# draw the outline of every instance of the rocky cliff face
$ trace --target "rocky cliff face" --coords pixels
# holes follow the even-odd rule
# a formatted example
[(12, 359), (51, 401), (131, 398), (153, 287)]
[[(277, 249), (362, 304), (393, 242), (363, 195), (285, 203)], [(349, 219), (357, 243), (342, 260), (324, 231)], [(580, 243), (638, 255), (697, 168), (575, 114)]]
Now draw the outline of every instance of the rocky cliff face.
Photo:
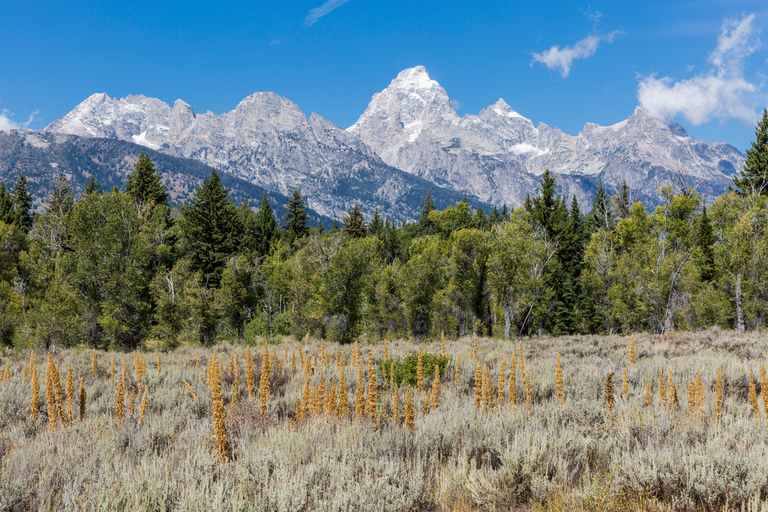
[(441, 189), (422, 179), (386, 165), (360, 138), (341, 129), (316, 114), (307, 117), (294, 103), (273, 93), (265, 92), (248, 96), (232, 111), (219, 115), (213, 113), (195, 114), (191, 107), (180, 99), (172, 107), (159, 100), (142, 96), (113, 99), (104, 94), (92, 95), (63, 118), (48, 126), (44, 132), (62, 133), (94, 138), (109, 138), (132, 142), (174, 156), (198, 160), (219, 170), (287, 196), (295, 188), (299, 188), (311, 209), (332, 218), (341, 219), (354, 204), (364, 204), (370, 215), (375, 207), (385, 216), (399, 221), (416, 218), (424, 196), (431, 189), (438, 203), (445, 205), (461, 200), (462, 193)]
[(531, 121), (515, 111), (501, 99), (476, 115), (457, 116), (445, 90), (435, 81), (430, 79), (425, 69), (419, 66), (402, 72), (383, 91), (374, 95), (367, 109), (348, 131), (358, 136), (376, 152), (386, 163), (444, 186), (467, 191), (495, 204), (521, 205), (527, 193), (534, 193), (541, 174), (547, 169), (557, 174), (563, 191), (587, 200), (597, 180), (602, 179), (609, 188), (617, 186), (624, 180), (642, 198), (653, 203), (656, 189), (664, 183), (682, 177), (695, 186), (710, 200), (724, 191), (733, 174), (743, 167), (744, 156), (732, 146), (722, 143), (708, 143), (691, 138), (680, 125), (668, 126), (656, 120), (640, 107), (626, 120), (606, 128), (589, 122), (580, 134), (572, 136), (542, 123), (535, 127)]
[(129, 141), (173, 156), (193, 159), (280, 194), (289, 194), (293, 188), (300, 188), (310, 207), (328, 217), (341, 219), (353, 204), (363, 204), (370, 214), (375, 207), (384, 215), (397, 220), (415, 219), (424, 196), (431, 188), (439, 208), (458, 201), (466, 193), (482, 202), (520, 206), (528, 193), (535, 194), (545, 168), (555, 173), (562, 193), (588, 204), (600, 179), (613, 192), (625, 179), (637, 197), (651, 206), (658, 201), (656, 190), (665, 183), (685, 181), (710, 201), (725, 191), (730, 179), (743, 167), (744, 155), (728, 144), (703, 142), (690, 137), (680, 125), (667, 126), (651, 117), (641, 106), (625, 121), (606, 127), (588, 123), (576, 137), (541, 123), (537, 126), (501, 100), (475, 115), (458, 116), (445, 90), (420, 66), (402, 71), (385, 90), (374, 95), (367, 109), (353, 126), (345, 131), (314, 113), (308, 119), (296, 104), (271, 92), (256, 93), (244, 99), (234, 110), (223, 114), (197, 114), (181, 99), (171, 105), (142, 95), (113, 100), (105, 94), (92, 95), (63, 118), (46, 127), (46, 132)]

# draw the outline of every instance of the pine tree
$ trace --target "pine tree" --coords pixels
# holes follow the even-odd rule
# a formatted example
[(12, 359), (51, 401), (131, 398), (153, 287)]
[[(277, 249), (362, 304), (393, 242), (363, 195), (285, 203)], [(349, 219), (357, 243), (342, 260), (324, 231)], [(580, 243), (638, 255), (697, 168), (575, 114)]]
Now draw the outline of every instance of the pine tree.
[(214, 286), (219, 283), (223, 269), (229, 257), (241, 247), (242, 228), (237, 217), (236, 209), (228, 194), (229, 190), (224, 187), (215, 168), (195, 192), (193, 200), (184, 210), (183, 235), (187, 243), (193, 271), (201, 271), (206, 281)]
[(344, 225), (342, 232), (351, 238), (360, 238), (365, 237), (367, 230), (365, 220), (362, 211), (358, 205), (354, 205), (352, 209), (348, 211), (348, 215), (343, 221)]
[(8, 191), (5, 182), (1, 180), (0, 185), (0, 222), (4, 222), (6, 224), (14, 224), (17, 219), (13, 204), (13, 200), (12, 196)]
[(630, 196), (629, 188), (625, 180), (623, 180), (619, 193), (615, 196), (613, 198), (617, 215), (620, 220), (630, 218), (632, 206)]
[(384, 223), (379, 212), (377, 207), (374, 212), (374, 215), (368, 227), (368, 231), (371, 235), (383, 240), (384, 234)]
[(547, 236), (551, 239), (559, 238), (562, 233), (567, 217), (567, 210), (562, 196), (555, 194), (556, 184), (555, 178), (547, 168), (544, 173), (542, 181), (540, 194), (533, 199), (532, 204), (532, 215), (535, 222), (546, 231)]
[(100, 192), (100, 183), (96, 180), (94, 176), (91, 176), (87, 182), (86, 181), (85, 194), (88, 195), (94, 193)]
[(768, 195), (768, 109), (764, 109), (762, 120), (758, 123), (755, 134), (756, 138), (752, 144), (750, 149), (747, 149), (745, 164), (740, 176), (733, 179), (734, 184), (739, 190), (740, 194), (745, 195), (753, 193), (759, 193), (764, 195)]
[(14, 206), (19, 223), (22, 226), (28, 231), (32, 227), (33, 221), (33, 216), (31, 211), (33, 204), (32, 196), (30, 193), (31, 188), (23, 172), (22, 172), (17, 179), (13, 189), (13, 200)]
[(421, 215), (418, 222), (421, 233), (434, 233), (434, 224), (430, 221), (429, 214), (436, 209), (432, 194), (430, 189), (425, 197), (421, 211)]
[(257, 240), (255, 250), (260, 256), (265, 256), (269, 254), (270, 249), (277, 234), (277, 224), (274, 213), (265, 194), (263, 197), (260, 208), (256, 214), (256, 226)]
[(706, 206), (704, 206), (701, 215), (698, 220), (696, 228), (697, 230), (697, 244), (701, 252), (701, 259), (699, 263), (700, 272), (702, 281), (709, 282), (713, 281), (716, 276), (716, 272), (714, 256), (714, 251), (715, 239), (712, 226), (707, 214)]
[(126, 187), (127, 192), (134, 200), (140, 204), (149, 204), (153, 207), (162, 204), (167, 206), (169, 198), (161, 179), (161, 175), (157, 170), (148, 153), (142, 152), (135, 164), (133, 172), (128, 177)]
[(478, 208), (473, 217), (472, 222), (473, 228), (483, 231), (487, 230), (491, 226), (491, 221), (485, 213), (482, 207), (478, 206)]
[(282, 219), (286, 223), (284, 227), (285, 232), (288, 243), (292, 243), (296, 240), (301, 238), (309, 233), (309, 217), (306, 213), (307, 209), (299, 191), (295, 188), (286, 207), (286, 212)]

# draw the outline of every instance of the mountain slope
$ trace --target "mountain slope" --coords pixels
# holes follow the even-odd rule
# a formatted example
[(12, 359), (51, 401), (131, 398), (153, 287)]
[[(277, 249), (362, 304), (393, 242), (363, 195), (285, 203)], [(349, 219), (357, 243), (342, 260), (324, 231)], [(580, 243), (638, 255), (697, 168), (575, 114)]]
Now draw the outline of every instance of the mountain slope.
[(527, 193), (534, 193), (541, 174), (548, 168), (558, 176), (558, 183), (566, 194), (576, 194), (580, 200), (588, 199), (597, 181), (601, 178), (609, 188), (616, 188), (624, 179), (641, 199), (652, 204), (657, 201), (655, 190), (665, 183), (682, 176), (690, 185), (697, 186), (707, 200), (711, 200), (725, 190), (733, 175), (743, 166), (744, 156), (732, 146), (722, 143), (707, 143), (690, 137), (680, 125), (667, 126), (652, 118), (641, 106), (625, 121), (606, 127), (588, 123), (579, 135), (573, 136), (541, 123), (537, 126), (507, 105), (502, 99), (476, 115), (457, 116), (445, 90), (435, 81), (430, 79), (424, 67), (419, 66), (401, 72), (386, 89), (374, 95), (367, 109), (348, 131), (358, 136), (388, 164), (446, 187), (466, 190), (491, 203), (521, 205)]
[(258, 185), (270, 191), (286, 195), (299, 187), (308, 205), (316, 211), (331, 218), (342, 219), (354, 204), (364, 205), (369, 216), (376, 207), (385, 216), (401, 221), (417, 218), (424, 196), (431, 190), (439, 208), (460, 201), (464, 193), (445, 189), (421, 178), (388, 166), (360, 139), (313, 113), (308, 119), (294, 103), (273, 93), (263, 92), (246, 97), (233, 111), (219, 115), (211, 112), (196, 115), (188, 104), (178, 99), (172, 107), (157, 99), (140, 96), (113, 99), (104, 94), (94, 94), (61, 119), (46, 127), (45, 132), (71, 134), (83, 137), (116, 139), (136, 143), (169, 155), (198, 160), (223, 172)]
[[(30, 130), (0, 132), (0, 179), (12, 186), (19, 174), (24, 172), (30, 183), (36, 208), (43, 203), (50, 193), (55, 180), (60, 172), (65, 174), (76, 195), (83, 194), (88, 178), (94, 176), (105, 192), (117, 186), (124, 190), (126, 180), (141, 152), (148, 152), (160, 171), (167, 190), (174, 202), (188, 201), (192, 198), (196, 187), (210, 174), (211, 167), (195, 160), (169, 156), (136, 144), (118, 140), (86, 138), (77, 136), (37, 132)], [(265, 192), (278, 218), (282, 217), (288, 197), (235, 177), (223, 174), (221, 179), (238, 205), (247, 199), (251, 206), (258, 207)], [(333, 221), (312, 211), (313, 223), (320, 219), (326, 224)]]

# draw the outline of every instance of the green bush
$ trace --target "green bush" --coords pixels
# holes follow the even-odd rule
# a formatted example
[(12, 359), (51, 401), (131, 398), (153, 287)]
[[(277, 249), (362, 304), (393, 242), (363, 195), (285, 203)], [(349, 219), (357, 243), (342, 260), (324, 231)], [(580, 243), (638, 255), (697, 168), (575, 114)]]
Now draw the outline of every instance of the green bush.
[[(401, 361), (390, 359), (386, 360), (385, 364), (388, 373), (392, 363), (394, 363), (395, 375), (395, 383), (399, 386), (415, 386), (417, 381), (418, 353), (407, 357)], [(450, 359), (446, 356), (436, 356), (432, 354), (426, 353), (422, 356), (423, 372), (423, 377), (425, 382), (429, 383), (434, 378), (435, 366), (438, 366), (441, 378), (443, 378)]]

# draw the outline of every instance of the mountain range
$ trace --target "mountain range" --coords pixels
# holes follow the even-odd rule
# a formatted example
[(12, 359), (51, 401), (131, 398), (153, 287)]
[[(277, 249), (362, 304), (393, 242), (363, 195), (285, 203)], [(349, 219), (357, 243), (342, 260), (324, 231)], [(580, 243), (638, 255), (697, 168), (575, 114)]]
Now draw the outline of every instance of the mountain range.
[[(743, 166), (744, 155), (726, 143), (707, 143), (689, 136), (680, 125), (659, 122), (640, 106), (625, 120), (608, 127), (587, 123), (578, 135), (568, 135), (541, 122), (536, 126), (501, 99), (476, 115), (459, 116), (444, 88), (430, 77), (423, 66), (403, 70), (385, 89), (375, 95), (356, 123), (345, 130), (314, 113), (307, 117), (295, 103), (272, 92), (258, 92), (242, 100), (233, 111), (221, 114), (196, 112), (181, 99), (172, 105), (141, 95), (117, 99), (103, 93), (92, 95), (61, 119), (53, 122), (41, 132), (18, 131), (12, 145), (10, 132), (0, 133), (0, 176), (6, 177), (24, 148), (35, 147), (42, 166), (80, 176), (85, 175), (41, 146), (63, 144), (76, 148), (92, 162), (112, 161), (102, 171), (124, 179), (131, 158), (123, 159), (122, 167), (102, 154), (139, 148), (167, 158), (157, 166), (173, 165), (178, 200), (189, 198), (190, 187), (180, 187), (186, 164), (199, 175), (201, 165), (231, 177), (244, 194), (268, 192), (276, 202), (298, 187), (310, 207), (318, 216), (340, 220), (354, 204), (361, 204), (369, 216), (376, 207), (382, 215), (401, 221), (417, 218), (425, 194), (431, 190), (439, 208), (456, 202), (466, 195), (475, 206), (522, 205), (527, 194), (535, 195), (545, 168), (555, 173), (561, 194), (575, 195), (586, 209), (600, 179), (613, 192), (625, 180), (635, 196), (650, 206), (658, 202), (657, 188), (668, 182), (683, 182), (696, 188), (708, 202), (725, 191), (732, 178)], [(247, 197), (253, 204), (261, 197)]]

